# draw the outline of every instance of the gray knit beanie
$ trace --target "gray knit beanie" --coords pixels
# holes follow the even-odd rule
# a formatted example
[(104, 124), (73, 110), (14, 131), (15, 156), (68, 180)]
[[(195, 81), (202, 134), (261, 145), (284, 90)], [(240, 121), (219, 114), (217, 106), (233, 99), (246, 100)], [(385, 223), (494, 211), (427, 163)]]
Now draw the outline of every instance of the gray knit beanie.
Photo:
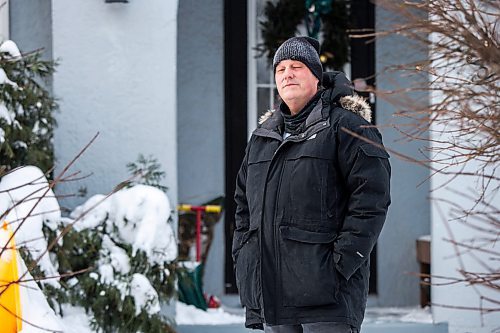
[(293, 37), (284, 42), (276, 51), (273, 61), (273, 68), (275, 73), (278, 64), (284, 60), (296, 60), (305, 64), (319, 81), (321, 84), (323, 70), (319, 55), (319, 50), (320, 46), (319, 41), (313, 38), (305, 36)]

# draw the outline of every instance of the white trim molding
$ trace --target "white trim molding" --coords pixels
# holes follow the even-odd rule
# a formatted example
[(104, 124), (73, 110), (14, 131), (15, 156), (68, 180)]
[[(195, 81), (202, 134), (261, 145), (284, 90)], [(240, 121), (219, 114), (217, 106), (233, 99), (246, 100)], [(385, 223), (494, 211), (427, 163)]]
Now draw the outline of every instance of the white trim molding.
[(9, 33), (9, 0), (0, 0), (0, 42), (4, 40), (10, 39), (9, 38), (10, 34)]
[(256, 0), (247, 0), (247, 18), (248, 22), (247, 27), (248, 40), (247, 47), (247, 61), (248, 65), (247, 70), (247, 123), (248, 138), (250, 138), (251, 134), (257, 126), (257, 93), (256, 86), (257, 82), (255, 54), (254, 48), (257, 42), (257, 24), (256, 19), (257, 13), (257, 7)]

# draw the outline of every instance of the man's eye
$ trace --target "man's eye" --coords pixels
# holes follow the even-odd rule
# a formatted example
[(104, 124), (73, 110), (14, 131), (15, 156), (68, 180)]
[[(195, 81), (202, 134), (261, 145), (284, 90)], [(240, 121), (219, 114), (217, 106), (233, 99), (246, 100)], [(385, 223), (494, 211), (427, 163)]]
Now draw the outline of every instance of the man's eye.
[(284, 68), (278, 68), (277, 71), (279, 72), (283, 72), (284, 70)]

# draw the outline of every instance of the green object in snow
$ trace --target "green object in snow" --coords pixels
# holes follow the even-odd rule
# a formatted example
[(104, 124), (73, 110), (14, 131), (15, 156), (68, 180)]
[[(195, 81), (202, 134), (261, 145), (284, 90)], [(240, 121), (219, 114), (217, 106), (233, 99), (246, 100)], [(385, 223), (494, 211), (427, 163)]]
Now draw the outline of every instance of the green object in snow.
[(180, 301), (186, 304), (193, 305), (198, 308), (205, 311), (207, 310), (208, 306), (204, 297), (202, 285), (203, 264), (196, 262), (180, 262), (177, 270), (178, 286), (178, 291), (179, 301)]

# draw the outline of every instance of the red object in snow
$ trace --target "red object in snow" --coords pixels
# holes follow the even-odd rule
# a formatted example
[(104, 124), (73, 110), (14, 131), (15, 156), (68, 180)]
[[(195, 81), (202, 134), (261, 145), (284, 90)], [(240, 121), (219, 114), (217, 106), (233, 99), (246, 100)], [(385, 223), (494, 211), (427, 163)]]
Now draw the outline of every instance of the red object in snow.
[(209, 296), (205, 294), (205, 296), (204, 294), (207, 304), (208, 308), (219, 308), (221, 305), (221, 301), (216, 296), (212, 295)]

